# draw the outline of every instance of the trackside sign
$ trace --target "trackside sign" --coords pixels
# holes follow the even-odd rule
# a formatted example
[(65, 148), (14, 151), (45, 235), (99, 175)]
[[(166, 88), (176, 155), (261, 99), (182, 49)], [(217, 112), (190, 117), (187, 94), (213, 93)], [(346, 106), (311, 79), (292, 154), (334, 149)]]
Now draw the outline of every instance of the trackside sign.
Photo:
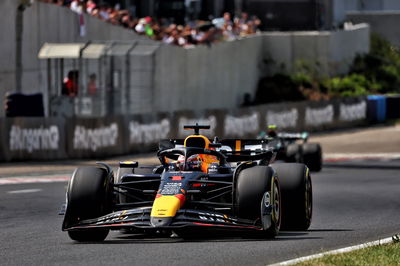
[(367, 123), (370, 105), (366, 98), (335, 99), (330, 101), (271, 104), (228, 110), (209, 110), (200, 112), (188, 111), (182, 111), (171, 113), (148, 114), (94, 118), (67, 118), (63, 117), (51, 118), (0, 118), (0, 161), (39, 159), (92, 158), (129, 154), (128, 153), (157, 151), (159, 139), (174, 138), (183, 138), (192, 132), (183, 130), (183, 125), (196, 123), (211, 125), (211, 130), (204, 130), (204, 134), (212, 138), (216, 136), (220, 138), (254, 138), (269, 124), (275, 124), (279, 129), (299, 131), (309, 131), (328, 130), (333, 128), (350, 127)]
[(2, 131), (1, 135), (2, 149), (0, 153), (6, 160), (52, 159), (61, 159), (66, 157), (65, 140), (65, 122), (66, 121), (52, 118), (38, 118), (8, 118), (1, 120), (2, 126), (1, 124)]

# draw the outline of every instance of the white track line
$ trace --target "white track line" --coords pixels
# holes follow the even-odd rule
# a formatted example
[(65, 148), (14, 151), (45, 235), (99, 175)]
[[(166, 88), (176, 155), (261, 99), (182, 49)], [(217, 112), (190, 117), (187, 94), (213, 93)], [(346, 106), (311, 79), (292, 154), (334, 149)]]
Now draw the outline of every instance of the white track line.
[(42, 191), (42, 189), (27, 189), (23, 190), (19, 190), (9, 191), (6, 193), (11, 194), (19, 194), (30, 193), (34, 193)]
[(348, 247), (329, 251), (312, 255), (298, 258), (270, 265), (271, 266), (275, 266), (292, 265), (306, 261), (323, 257), (323, 256), (330, 255), (339, 254), (353, 251), (366, 248), (369, 247), (376, 246), (384, 244), (388, 244), (393, 242), (393, 237), (390, 237), (386, 238), (353, 246)]
[(37, 183), (46, 183), (61, 182), (65, 182), (69, 181), (70, 177), (68, 176), (56, 176), (53, 175), (49, 176), (45, 176), (31, 177), (33, 176), (27, 177), (16, 177), (4, 178), (0, 178), (0, 185), (16, 184)]

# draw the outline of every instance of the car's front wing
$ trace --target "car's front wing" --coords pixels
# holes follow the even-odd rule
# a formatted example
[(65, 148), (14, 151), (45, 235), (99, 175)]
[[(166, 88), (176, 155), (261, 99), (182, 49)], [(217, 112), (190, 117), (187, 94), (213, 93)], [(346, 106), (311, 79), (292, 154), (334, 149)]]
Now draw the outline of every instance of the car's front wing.
[(220, 213), (207, 211), (189, 210), (179, 210), (169, 226), (155, 226), (151, 224), (150, 219), (151, 208), (144, 208), (142, 209), (135, 209), (119, 211), (94, 219), (83, 220), (76, 224), (64, 229), (64, 231), (84, 230), (107, 229), (117, 230), (122, 229), (138, 229), (143, 231), (164, 229), (168, 230), (178, 229), (188, 227), (213, 227), (218, 229), (237, 230), (262, 230), (262, 227), (252, 220), (240, 219)]

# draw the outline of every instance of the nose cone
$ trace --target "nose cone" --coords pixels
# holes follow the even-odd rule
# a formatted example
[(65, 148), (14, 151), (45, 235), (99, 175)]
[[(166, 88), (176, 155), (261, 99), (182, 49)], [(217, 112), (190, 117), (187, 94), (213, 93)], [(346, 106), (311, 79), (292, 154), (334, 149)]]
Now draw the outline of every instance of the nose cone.
[(173, 196), (168, 196), (158, 195), (155, 200), (153, 204), (150, 221), (152, 226), (157, 227), (167, 226), (170, 225), (177, 212), (181, 206), (182, 202), (180, 198), (175, 195)]
[(155, 227), (163, 227), (168, 226), (172, 223), (173, 217), (151, 217), (150, 221), (152, 226)]

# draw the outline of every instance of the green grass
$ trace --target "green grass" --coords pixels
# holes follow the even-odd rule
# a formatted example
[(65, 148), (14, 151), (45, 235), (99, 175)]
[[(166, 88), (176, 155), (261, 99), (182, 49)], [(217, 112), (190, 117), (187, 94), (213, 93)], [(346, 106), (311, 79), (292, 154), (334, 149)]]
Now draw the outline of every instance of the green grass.
[(327, 255), (323, 257), (316, 259), (296, 264), (301, 266), (310, 265), (316, 265), (320, 266), (331, 265), (364, 265), (400, 265), (400, 243), (394, 243), (390, 244), (370, 247), (351, 252), (334, 255)]

